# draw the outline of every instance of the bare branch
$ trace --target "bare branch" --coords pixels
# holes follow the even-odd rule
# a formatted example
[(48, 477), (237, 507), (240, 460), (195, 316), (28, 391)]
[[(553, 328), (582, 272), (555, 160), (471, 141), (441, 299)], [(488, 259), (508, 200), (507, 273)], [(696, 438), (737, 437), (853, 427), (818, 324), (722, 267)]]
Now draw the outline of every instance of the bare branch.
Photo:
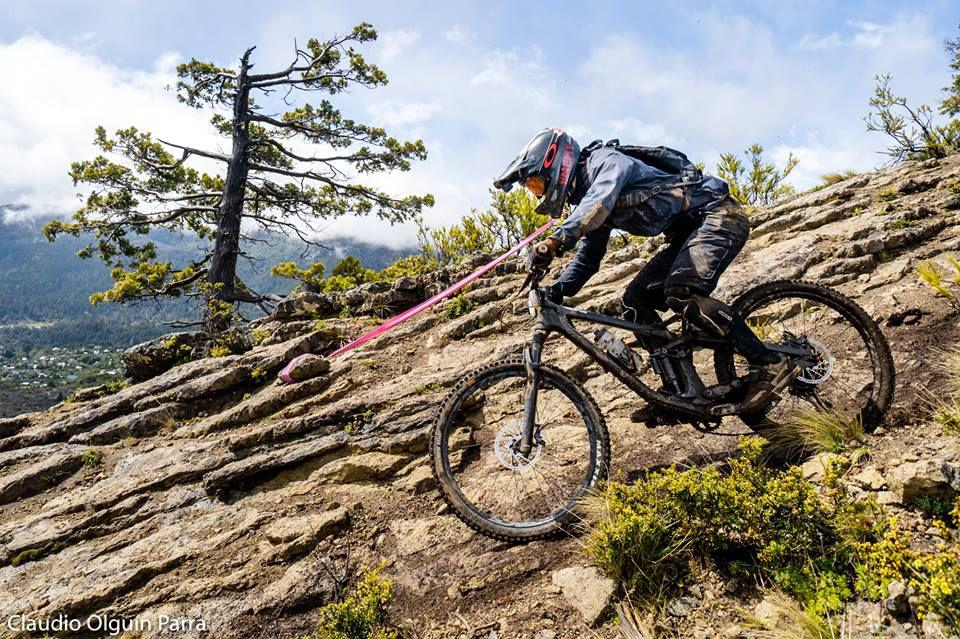
[(173, 143), (158, 139), (158, 141), (165, 145), (184, 150), (184, 156), (177, 164), (182, 163), (190, 155), (196, 155), (226, 162), (230, 162), (230, 156), (223, 154), (202, 150)]

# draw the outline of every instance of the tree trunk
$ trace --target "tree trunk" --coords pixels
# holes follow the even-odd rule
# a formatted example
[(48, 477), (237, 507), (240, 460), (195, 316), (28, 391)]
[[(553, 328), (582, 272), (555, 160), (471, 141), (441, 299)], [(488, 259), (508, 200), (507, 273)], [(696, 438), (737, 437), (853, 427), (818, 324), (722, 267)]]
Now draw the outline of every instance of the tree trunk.
[[(208, 282), (219, 288), (212, 293), (212, 299), (229, 302), (236, 299), (236, 272), (242, 216), (248, 170), (249, 130), (249, 111), (248, 107), (249, 87), (248, 73), (251, 48), (246, 51), (242, 57), (234, 95), (232, 129), (232, 150), (227, 169), (214, 248), (208, 273)], [(205, 322), (209, 329), (216, 331), (224, 330), (230, 322), (215, 316), (208, 306), (205, 312)]]

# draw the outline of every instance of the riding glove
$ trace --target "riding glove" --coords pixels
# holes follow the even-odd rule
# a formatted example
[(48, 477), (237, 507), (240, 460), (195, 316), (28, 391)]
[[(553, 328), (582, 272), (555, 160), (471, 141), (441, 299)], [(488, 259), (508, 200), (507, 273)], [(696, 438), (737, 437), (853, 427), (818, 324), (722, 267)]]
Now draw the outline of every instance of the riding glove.
[(557, 238), (551, 237), (536, 244), (528, 254), (527, 262), (530, 269), (544, 269), (548, 267), (556, 255), (560, 243)]

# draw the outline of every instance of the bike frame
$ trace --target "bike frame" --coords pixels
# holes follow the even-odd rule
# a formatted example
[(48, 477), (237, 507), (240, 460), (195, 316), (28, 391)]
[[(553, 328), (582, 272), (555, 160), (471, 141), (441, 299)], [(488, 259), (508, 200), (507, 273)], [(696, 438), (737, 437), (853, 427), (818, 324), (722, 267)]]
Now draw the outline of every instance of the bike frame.
[[(574, 344), (613, 376), (647, 402), (672, 410), (699, 421), (716, 420), (716, 415), (709, 412), (714, 404), (703, 397), (704, 386), (691, 362), (679, 361), (679, 374), (693, 395), (687, 398), (654, 390), (574, 327), (570, 321), (577, 320), (628, 330), (638, 335), (655, 338), (668, 342), (658, 351), (679, 348), (703, 347), (714, 349), (719, 346), (729, 348), (729, 342), (695, 330), (683, 330), (679, 336), (660, 325), (640, 324), (618, 318), (552, 303), (539, 289), (532, 289), (530, 307), (538, 306), (537, 319), (531, 342), (525, 350), (525, 358), (528, 379), (524, 410), (523, 430), (519, 452), (526, 455), (532, 450), (535, 425), (536, 406), (540, 383), (540, 369), (544, 345), (551, 333), (558, 333)], [(767, 348), (795, 357), (808, 355), (806, 351), (786, 345), (766, 343)]]

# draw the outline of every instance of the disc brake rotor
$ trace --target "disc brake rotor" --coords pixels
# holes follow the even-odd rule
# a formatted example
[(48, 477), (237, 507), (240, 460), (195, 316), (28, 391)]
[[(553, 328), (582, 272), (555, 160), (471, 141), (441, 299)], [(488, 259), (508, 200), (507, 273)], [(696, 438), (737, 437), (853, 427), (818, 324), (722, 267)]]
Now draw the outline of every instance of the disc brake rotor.
[(494, 452), (501, 465), (511, 470), (523, 470), (536, 464), (542, 454), (543, 442), (539, 437), (535, 437), (534, 445), (528, 457), (522, 456), (518, 451), (522, 434), (519, 422), (511, 422), (502, 427), (498, 432), (494, 444)]
[(803, 369), (796, 378), (796, 380), (812, 385), (818, 385), (823, 383), (830, 378), (834, 365), (835, 359), (824, 343), (814, 339), (806, 338), (806, 345), (813, 349), (817, 360), (816, 363)]

